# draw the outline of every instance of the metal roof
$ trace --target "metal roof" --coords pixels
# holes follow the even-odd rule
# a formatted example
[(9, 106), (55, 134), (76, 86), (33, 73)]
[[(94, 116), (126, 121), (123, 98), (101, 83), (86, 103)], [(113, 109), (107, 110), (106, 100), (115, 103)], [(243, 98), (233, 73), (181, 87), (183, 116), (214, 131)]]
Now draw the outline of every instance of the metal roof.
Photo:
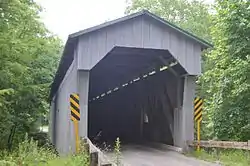
[(112, 25), (132, 19), (137, 17), (144, 16), (148, 17), (168, 27), (169, 27), (178, 32), (197, 43), (201, 45), (202, 48), (207, 48), (212, 47), (212, 44), (211, 44), (204, 40), (190, 33), (171, 23), (165, 20), (146, 10), (142, 10), (142, 11), (132, 14), (123, 17), (112, 21), (106, 22), (97, 26), (92, 27), (69, 35), (68, 39), (66, 43), (60, 63), (53, 82), (51, 86), (51, 92), (50, 90), (49, 100), (51, 100), (58, 89), (66, 73), (74, 58), (74, 51), (76, 44), (78, 41), (78, 37), (84, 35), (88, 33), (93, 32)]

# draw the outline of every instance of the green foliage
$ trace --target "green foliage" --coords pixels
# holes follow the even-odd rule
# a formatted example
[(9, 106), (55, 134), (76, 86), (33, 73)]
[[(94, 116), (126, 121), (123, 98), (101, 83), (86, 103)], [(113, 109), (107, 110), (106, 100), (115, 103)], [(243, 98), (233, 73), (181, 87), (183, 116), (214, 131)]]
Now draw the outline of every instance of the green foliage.
[(49, 148), (53, 146), (50, 141), (49, 138), (48, 133), (44, 132), (38, 132), (34, 133), (30, 133), (29, 137), (34, 138), (32, 139), (38, 142), (38, 146), (41, 147), (47, 147)]
[[(66, 156), (68, 157), (63, 157), (48, 161), (47, 165), (46, 166), (70, 166), (68, 165), (73, 166), (89, 166), (89, 156), (88, 156), (85, 154), (76, 154), (78, 155)], [(45, 166), (44, 165), (41, 164), (41, 166)]]
[(89, 166), (89, 157), (84, 151), (82, 152), (81, 152), (76, 155), (70, 156), (69, 158), (65, 163), (65, 165), (69, 165), (80, 166)]
[(44, 148), (38, 148), (38, 142), (33, 140), (32, 137), (29, 141), (28, 136), (27, 134), (26, 134), (24, 142), (20, 143), (18, 149), (16, 156), (17, 156), (16, 161), (17, 163), (22, 165), (26, 165), (34, 163), (34, 165), (37, 165), (39, 163), (45, 163), (49, 160), (56, 158), (56, 156), (54, 152)]
[(1, 160), (0, 161), (0, 166), (18, 166), (14, 163), (9, 161)]
[(169, 21), (192, 33), (209, 41), (211, 40), (210, 30), (211, 24), (209, 9), (210, 7), (203, 2), (204, 1), (190, 0), (137, 0), (129, 0), (128, 3), (126, 13), (129, 13), (142, 10), (142, 9), (146, 9), (162, 17), (168, 21)]
[(214, 17), (214, 25), (212, 29), (213, 40), (215, 44), (215, 48), (210, 53), (206, 55), (205, 72), (198, 82), (203, 83), (203, 92), (206, 97), (206, 110), (209, 117), (205, 123), (206, 130), (212, 131), (210, 136), (222, 140), (239, 140), (246, 141), (250, 139), (250, 105), (249, 101), (250, 97), (250, 50), (249, 33), (250, 35), (250, 2), (242, 0), (221, 0), (216, 2), (216, 9), (217, 13)]
[(86, 150), (83, 143), (82, 145), (81, 143), (80, 150), (77, 154), (69, 154), (68, 156), (64, 157), (57, 158), (53, 160), (48, 161), (47, 165), (50, 166), (66, 166), (70, 165), (75, 166), (89, 166), (90, 164), (88, 151), (87, 153)]
[(58, 64), (60, 51), (61, 51), (61, 41), (50, 33), (40, 21), (39, 13), (42, 9), (33, 0), (0, 0), (0, 57), (0, 123), (0, 149), (5, 148), (11, 149), (13, 143), (16, 147), (20, 141), (24, 138), (24, 133), (34, 131), (37, 127), (35, 124), (40, 117), (48, 113), (48, 103), (46, 102), (48, 94), (49, 87)]
[(28, 135), (26, 133), (24, 141), (20, 143), (19, 144), (18, 148), (14, 151), (10, 153), (6, 152), (3, 152), (0, 159), (0, 164), (7, 163), (10, 165), (20, 165), (24, 166), (33, 165), (37, 165), (41, 163), (46, 164), (47, 162), (48, 161), (57, 158), (57, 155), (53, 152), (55, 151), (46, 148), (38, 147), (37, 142), (32, 139), (28, 139)]
[(26, 134), (23, 142), (19, 143), (19, 145), (13, 152), (3, 151), (0, 154), (0, 166), (53, 166), (65, 166), (69, 165), (76, 166), (89, 166), (89, 157), (85, 151), (82, 151), (76, 155), (71, 154), (71, 155), (64, 157), (58, 157), (56, 153), (53, 149), (45, 147), (40, 147), (38, 146), (38, 142), (33, 140), (33, 138), (29, 138), (27, 134)]
[(118, 166), (122, 165), (121, 164), (121, 143), (119, 137), (118, 137), (115, 142), (114, 150), (115, 158), (115, 164)]
[(212, 162), (216, 162), (226, 166), (236, 166), (234, 165), (241, 166), (249, 166), (250, 162), (250, 153), (249, 151), (237, 150), (231, 150), (215, 149), (211, 149), (207, 150), (201, 149), (201, 151), (199, 152), (195, 151), (190, 155), (196, 157), (203, 160)]

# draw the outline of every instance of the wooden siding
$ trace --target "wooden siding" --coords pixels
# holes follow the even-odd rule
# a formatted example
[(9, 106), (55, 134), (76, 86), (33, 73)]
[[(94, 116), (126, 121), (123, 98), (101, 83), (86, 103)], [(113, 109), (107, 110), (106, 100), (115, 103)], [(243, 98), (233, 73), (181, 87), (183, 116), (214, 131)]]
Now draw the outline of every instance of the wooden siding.
[(143, 48), (164, 49), (168, 49), (187, 71), (191, 75), (199, 75), (201, 72), (200, 55), (201, 57), (201, 46), (197, 43), (191, 40), (179, 33), (170, 28), (168, 28), (153, 20), (146, 17), (141, 16), (136, 18), (107, 27), (84, 35), (79, 38), (78, 47), (78, 69), (90, 70), (94, 66), (115, 46), (132, 47)]
[(74, 141), (74, 135), (73, 124), (71, 120), (70, 119), (70, 108), (69, 97), (71, 93), (77, 93), (77, 70), (75, 60), (74, 60), (68, 70), (65, 77), (60, 86), (56, 95), (55, 101), (57, 106), (56, 106), (55, 110), (56, 112), (55, 117), (56, 115), (56, 132), (55, 130), (56, 137), (55, 135), (56, 140), (55, 141), (57, 149), (60, 154), (66, 154), (70, 151), (74, 150), (75, 146)]

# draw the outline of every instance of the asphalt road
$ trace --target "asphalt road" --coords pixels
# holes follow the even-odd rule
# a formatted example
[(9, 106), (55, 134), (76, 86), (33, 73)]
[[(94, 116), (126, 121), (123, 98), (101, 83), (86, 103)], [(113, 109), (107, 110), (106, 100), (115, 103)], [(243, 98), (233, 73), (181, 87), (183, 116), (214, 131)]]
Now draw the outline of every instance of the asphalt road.
[[(211, 163), (199, 160), (191, 157), (187, 157), (179, 153), (172, 151), (161, 150), (143, 146), (139, 145), (131, 145), (123, 147), (122, 152), (122, 162), (124, 166), (220, 166), (217, 164)], [(105, 154), (110, 158), (114, 158), (113, 154), (109, 153)]]

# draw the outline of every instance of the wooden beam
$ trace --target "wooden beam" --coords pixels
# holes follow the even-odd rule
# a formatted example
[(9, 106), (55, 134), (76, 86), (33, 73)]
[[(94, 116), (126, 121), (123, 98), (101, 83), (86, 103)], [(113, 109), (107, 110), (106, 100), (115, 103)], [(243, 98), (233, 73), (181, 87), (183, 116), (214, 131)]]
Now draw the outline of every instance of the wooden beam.
[(171, 72), (177, 77), (179, 77), (178, 73), (174, 70), (172, 68), (170, 65), (170, 63), (174, 61), (174, 58), (171, 58), (167, 60), (163, 58), (165, 57), (160, 56), (160, 59), (163, 64), (168, 67)]
[[(244, 142), (228, 141), (200, 141), (200, 145), (201, 147), (212, 148), (218, 148), (233, 149), (237, 149), (250, 150), (250, 139), (248, 142)], [(197, 141), (188, 141), (188, 145), (191, 146), (197, 147), (198, 143)]]
[(90, 155), (90, 166), (98, 166), (98, 152), (92, 152)]

